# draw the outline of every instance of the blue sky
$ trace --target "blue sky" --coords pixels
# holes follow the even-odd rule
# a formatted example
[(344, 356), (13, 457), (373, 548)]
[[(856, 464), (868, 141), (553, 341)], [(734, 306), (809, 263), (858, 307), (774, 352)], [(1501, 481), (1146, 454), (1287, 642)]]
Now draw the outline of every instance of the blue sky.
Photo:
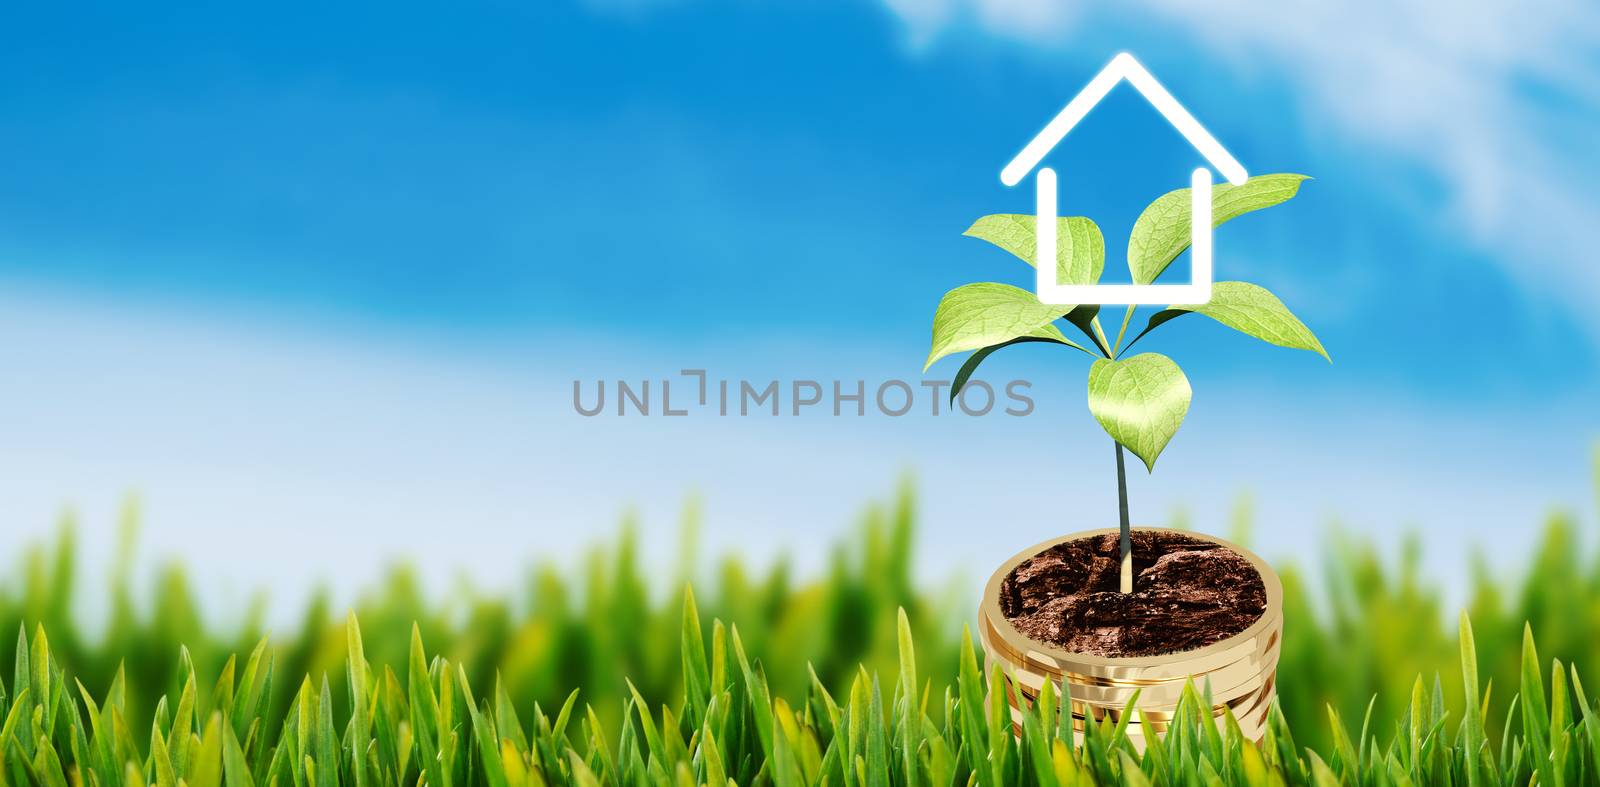
[[(1157, 0), (1104, 12), (1033, 0), (594, 1), (423, 7), (365, 4), (76, 9), (10, 8), (0, 30), (0, 424), (0, 492), (7, 532), (44, 533), (62, 505), (78, 505), (86, 532), (109, 531), (115, 502), (130, 489), (144, 495), (150, 549), (213, 564), (211, 581), (293, 597), (317, 577), (352, 587), (394, 555), (429, 554), (434, 577), (482, 560), (482, 543), (516, 543), (474, 573), (507, 578), (532, 554), (560, 554), (603, 534), (630, 505), (667, 542), (685, 494), (705, 499), (710, 541), (763, 554), (791, 546), (802, 563), (822, 557), (814, 536), (844, 531), (858, 509), (909, 470), (924, 481), (931, 571), (982, 567), (1049, 534), (1106, 524), (1109, 448), (1083, 411), (1081, 359), (1026, 348), (994, 358), (989, 375), (1033, 378), (1040, 411), (1029, 419), (586, 420), (570, 412), (572, 379), (666, 377), (687, 366), (766, 378), (917, 378), (938, 296), (969, 280), (1028, 282), (1024, 265), (959, 233), (982, 213), (1028, 211), (1029, 193), (1001, 186), (997, 171), (1115, 51), (1134, 51), (1252, 172), (1299, 171), (1315, 177), (1289, 205), (1241, 219), (1217, 232), (1217, 276), (1269, 286), (1318, 332), (1337, 363), (1258, 344), (1197, 319), (1146, 341), (1183, 363), (1198, 393), (1188, 422), (1154, 476), (1136, 480), (1135, 516), (1161, 521), (1181, 506), (1200, 527), (1219, 528), (1237, 493), (1253, 493), (1268, 554), (1313, 564), (1325, 520), (1337, 516), (1386, 539), (1403, 526), (1481, 539), (1508, 526), (1530, 530), (1552, 506), (1593, 514), (1586, 461), (1600, 426), (1600, 267), (1592, 239), (1600, 161), (1600, 11), (1560, 0), (1525, 9), (1423, 2), (1272, 11), (1226, 1), (1199, 11)], [(1182, 184), (1198, 157), (1127, 88), (1115, 93), (1049, 160), (1063, 175), (1064, 211), (1092, 215), (1107, 230), (1109, 270), (1120, 270), (1127, 228), (1145, 201)], [(270, 539), (286, 533), (330, 545), (292, 569), (230, 565), (197, 539)], [(1463, 565), (1454, 547), (1438, 549), (1442, 575)]]

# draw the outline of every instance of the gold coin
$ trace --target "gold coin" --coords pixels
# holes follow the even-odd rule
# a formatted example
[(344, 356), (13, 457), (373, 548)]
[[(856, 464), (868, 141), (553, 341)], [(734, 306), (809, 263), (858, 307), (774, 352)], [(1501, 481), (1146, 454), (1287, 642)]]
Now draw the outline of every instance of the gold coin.
[(1280, 649), (1275, 640), (1266, 653), (1246, 658), (1211, 672), (1155, 683), (1133, 685), (1098, 682), (1084, 684), (1071, 679), (1066, 680), (1034, 669), (1019, 667), (1001, 654), (991, 650), (988, 642), (984, 642), (985, 650), (992, 663), (997, 663), (1018, 682), (1031, 699), (1041, 692), (1046, 680), (1055, 683), (1057, 696), (1070, 693), (1073, 700), (1117, 707), (1125, 705), (1138, 691), (1141, 705), (1158, 706), (1177, 703), (1190, 679), (1202, 694), (1208, 682), (1214, 699), (1221, 701), (1246, 693), (1259, 685), (1263, 674), (1275, 670)]
[[(1081, 676), (1084, 684), (1092, 677), (1124, 684), (1163, 681), (1208, 672), (1265, 650), (1282, 630), (1282, 584), (1274, 571), (1260, 558), (1247, 550), (1221, 539), (1189, 532), (1185, 535), (1213, 542), (1237, 552), (1255, 567), (1266, 589), (1267, 604), (1262, 616), (1240, 633), (1211, 645), (1185, 652), (1146, 657), (1105, 657), (1073, 653), (1028, 638), (1016, 630), (999, 610), (999, 591), (1004, 579), (1023, 561), (1059, 543), (1118, 532), (1109, 528), (1069, 535), (1045, 541), (1015, 555), (995, 572), (986, 586), (980, 608), (980, 629), (987, 628), (992, 631), (997, 649), (1013, 654), (1019, 664), (1031, 664), (1045, 671), (1069, 678)], [(1160, 530), (1156, 528), (1138, 528), (1142, 530)]]
[[(1258, 723), (1248, 723), (1244, 720), (1237, 720), (1241, 737), (1255, 745), (1260, 745), (1265, 739), (1265, 713), (1261, 713)], [(1137, 752), (1142, 753), (1145, 749), (1146, 734), (1135, 723), (1131, 723), (1125, 728), (1124, 733)], [(1071, 725), (1075, 735), (1075, 745), (1081, 745), (1085, 730), (1083, 720), (1074, 718)], [(1023, 733), (1023, 725), (1020, 712), (1012, 710), (1013, 720), (1012, 729), (1015, 736), (1020, 737)], [(1166, 734), (1164, 730), (1159, 732), (1152, 730), (1151, 734), (1161, 737)], [(1219, 731), (1223, 729), (1222, 720), (1218, 719)]]
[[(1275, 694), (1275, 672), (1264, 675), (1262, 680), (1248, 691), (1229, 698), (1212, 697), (1211, 713), (1215, 716), (1222, 716), (1224, 709), (1231, 710), (1239, 718), (1260, 710)], [(1079, 717), (1107, 718), (1120, 719), (1128, 710), (1126, 703), (1119, 705), (1102, 705), (1068, 700), (1063, 705)], [(1008, 677), (1004, 685), (1008, 703), (1015, 707), (1031, 709), (1037, 700), (1037, 696)], [(1140, 714), (1132, 718), (1166, 721), (1173, 717), (1177, 703), (1158, 705), (1145, 703), (1141, 696), (1141, 701), (1134, 709)]]
[(1269, 632), (1267, 636), (1259, 641), (1259, 650), (1243, 652), (1232, 662), (1217, 662), (1209, 669), (1195, 669), (1188, 672), (1169, 667), (1170, 675), (1157, 679), (1144, 679), (1110, 678), (1098, 675), (1059, 671), (1058, 664), (1034, 658), (1008, 647), (992, 627), (980, 629), (979, 642), (987, 654), (1004, 664), (1041, 675), (1046, 675), (1078, 685), (1115, 687), (1158, 686), (1175, 682), (1181, 683), (1190, 678), (1219, 672), (1242, 662), (1260, 661), (1277, 648), (1280, 638), (1276, 630)]
[(1082, 660), (1092, 658), (1107, 662), (1113, 659), (1068, 654), (1027, 638), (999, 614), (996, 601), (995, 610), (987, 610), (980, 621), (980, 636), (988, 639), (993, 650), (1005, 654), (1008, 660), (1044, 672), (1060, 675), (1081, 683), (1099, 682), (1109, 685), (1144, 685), (1165, 682), (1211, 671), (1244, 658), (1261, 653), (1278, 642), (1281, 636), (1281, 613), (1270, 609), (1243, 633), (1210, 646), (1180, 653), (1146, 657), (1117, 657), (1115, 665), (1093, 665)]
[[(1137, 721), (1131, 721), (1124, 729), (1124, 733), (1137, 748), (1142, 751), (1144, 739), (1152, 734), (1158, 737), (1166, 735), (1168, 731), (1166, 725), (1157, 726), (1152, 725), (1147, 732)], [(1236, 719), (1242, 737), (1258, 744), (1265, 736), (1264, 724), (1252, 723)], [(1080, 741), (1085, 729), (1085, 725), (1091, 723), (1099, 725), (1102, 721), (1088, 722), (1078, 717), (1072, 717), (1071, 726)], [(1022, 713), (1012, 709), (1012, 725), (1014, 734), (1020, 736), (1023, 730)], [(1218, 731), (1225, 732), (1224, 721), (1217, 717)]]
[[(1236, 717), (1243, 718), (1256, 711), (1275, 694), (1275, 676), (1267, 676), (1264, 681), (1248, 692), (1233, 698), (1222, 700), (1214, 698), (1209, 710), (1212, 716), (1221, 717), (1225, 711), (1232, 711)], [(1076, 718), (1100, 718), (1121, 719), (1128, 711), (1126, 706), (1111, 707), (1078, 702), (1069, 702), (1064, 704)], [(1146, 705), (1142, 703), (1134, 708), (1130, 721), (1167, 723), (1176, 716), (1176, 704), (1165, 706)], [(1009, 683), (1006, 687), (1008, 700), (1015, 707), (1019, 707), (1012, 687)], [(1032, 707), (1031, 700), (1025, 707)]]
[(1003, 671), (1018, 682), (1029, 699), (1036, 697), (1047, 679), (1056, 684), (1056, 695), (1070, 694), (1071, 698), (1083, 702), (1120, 707), (1126, 705), (1137, 689), (1141, 704), (1149, 707), (1176, 704), (1189, 680), (1193, 680), (1197, 690), (1203, 693), (1208, 681), (1214, 699), (1220, 701), (1230, 699), (1258, 687), (1264, 674), (1276, 670), (1279, 648), (1275, 641), (1266, 653), (1244, 659), (1215, 671), (1161, 682), (1141, 684), (1112, 684), (1102, 681), (1081, 684), (1075, 679), (1063, 679), (1032, 668), (1020, 667), (992, 649), (986, 640), (983, 645), (990, 664), (1000, 664)]

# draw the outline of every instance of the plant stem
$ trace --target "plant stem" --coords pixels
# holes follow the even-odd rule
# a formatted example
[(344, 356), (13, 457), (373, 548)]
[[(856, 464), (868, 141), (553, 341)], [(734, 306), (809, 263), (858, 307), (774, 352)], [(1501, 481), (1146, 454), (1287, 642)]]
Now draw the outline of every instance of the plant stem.
[(1118, 356), (1122, 347), (1122, 342), (1125, 336), (1127, 328), (1136, 309), (1136, 305), (1128, 305), (1115, 342), (1112, 346), (1112, 350), (1111, 354), (1113, 358)]
[(1132, 553), (1131, 534), (1123, 445), (1115, 442), (1118, 489), (1119, 494), (1120, 534), (1120, 579), (1119, 588), (1121, 593), (1133, 593)]
[(1094, 331), (1096, 340), (1099, 344), (1103, 354), (1108, 358), (1113, 358), (1113, 351), (1104, 331), (1097, 316), (1091, 319), (1091, 324)]

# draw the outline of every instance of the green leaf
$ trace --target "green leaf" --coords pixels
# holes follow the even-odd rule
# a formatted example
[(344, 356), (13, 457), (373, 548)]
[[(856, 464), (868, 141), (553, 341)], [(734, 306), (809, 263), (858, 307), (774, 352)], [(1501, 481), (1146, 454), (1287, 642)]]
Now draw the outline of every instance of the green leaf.
[[(501, 755), (500, 742), (493, 722), (484, 716), (477, 706), (469, 701), (466, 705), (471, 730), (470, 734), (477, 744), (479, 750), (482, 773), (490, 787), (508, 787), (508, 781), (505, 765)], [(460, 686), (467, 693), (469, 685), (464, 667), (457, 665)]]
[(991, 784), (997, 787), (1005, 787), (1012, 782), (1006, 778), (1013, 740), (1012, 731), (1012, 720), (1007, 699), (1009, 687), (1001, 664), (995, 663), (989, 671), (987, 702), (988, 741), (989, 745), (988, 761), (992, 776)]
[(970, 629), (964, 625), (959, 654), (957, 688), (959, 699), (957, 724), (964, 751), (968, 759), (967, 766), (976, 776), (977, 784), (987, 787), (1003, 787), (991, 783), (985, 760), (988, 754), (987, 725), (984, 715), (983, 693), (984, 689), (978, 668)]
[(667, 761), (665, 744), (651, 714), (648, 704), (634, 685), (631, 680), (625, 678), (624, 680), (634, 702), (634, 706), (641, 726), (643, 730), (649, 754), (659, 760), (665, 765)]
[[(1171, 191), (1149, 204), (1137, 219), (1129, 238), (1128, 263), (1135, 284), (1153, 283), (1176, 257), (1190, 246), (1191, 190), (1186, 188)], [(1296, 174), (1271, 174), (1253, 177), (1242, 185), (1219, 184), (1213, 187), (1212, 206), (1212, 226), (1216, 227), (1245, 213), (1279, 204), (1295, 196), (1305, 176)]]
[(765, 674), (759, 663), (752, 668), (736, 626), (731, 631), (731, 642), (744, 679), (745, 689), (749, 698), (749, 710), (755, 721), (755, 726), (758, 738), (765, 756), (771, 757), (773, 739), (773, 720), (772, 702)]
[(1041, 304), (1033, 293), (1010, 285), (989, 282), (964, 285), (946, 293), (937, 307), (932, 332), (932, 345), (923, 371), (941, 358), (951, 354), (1001, 344), (1022, 336), (1032, 336), (1067, 344), (1066, 338), (1051, 323), (1070, 312), (1074, 306)]
[(709, 785), (727, 785), (727, 777), (723, 762), (723, 756), (717, 745), (715, 737), (711, 729), (707, 728), (703, 732), (700, 744), (701, 748), (700, 759), (704, 769), (705, 777), (705, 783)]
[(600, 787), (600, 783), (593, 772), (574, 750), (568, 749), (569, 765), (573, 781), (580, 787)]
[(1035, 782), (1041, 787), (1060, 787), (1060, 783), (1056, 776), (1051, 757), (1050, 743), (1041, 723), (1039, 714), (1032, 712), (1023, 714), (1022, 727), (1023, 749), (1027, 757), (1027, 765), (1031, 767)]
[(692, 587), (685, 584), (680, 637), (680, 648), (685, 695), (684, 714), (690, 728), (697, 728), (702, 725), (707, 705), (710, 699), (710, 672), (698, 612)]
[[(191, 747), (191, 739), (196, 727), (195, 716), (197, 690), (192, 670), (186, 675), (175, 715), (169, 733), (169, 737), (174, 769), (180, 774), (187, 773)], [(187, 651), (181, 651), (186, 661)]]
[[(1085, 217), (1062, 217), (1057, 219), (1057, 282), (1064, 284), (1093, 284), (1098, 282), (1103, 271), (1105, 251), (1102, 233), (1093, 221)], [(1036, 240), (1036, 217), (1028, 214), (995, 214), (982, 217), (964, 232), (965, 236), (979, 238), (1007, 251), (1032, 266), (1037, 267)]]
[(1551, 740), (1547, 732), (1551, 717), (1545, 699), (1544, 683), (1539, 665), (1539, 660), (1530, 625), (1524, 624), (1520, 677), (1520, 694), (1524, 712), (1525, 742), (1535, 762), (1541, 762), (1549, 756)]
[(273, 658), (268, 648), (268, 638), (262, 637), (252, 652), (241, 678), (231, 709), (231, 723), (237, 735), (244, 735), (251, 721), (259, 716), (260, 704), (269, 685)]
[[(354, 611), (348, 613), (346, 630), (347, 648), (347, 674), (351, 698), (350, 760), (354, 776), (355, 787), (367, 787), (369, 782), (366, 767), (366, 753), (371, 737), (372, 715), (368, 707), (368, 665), (365, 659), (360, 629)], [(256, 659), (252, 658), (252, 668)]]
[(847, 709), (848, 715), (848, 735), (845, 741), (846, 777), (846, 787), (863, 787), (865, 778), (857, 778), (855, 762), (864, 762), (867, 742), (866, 735), (868, 723), (866, 716), (869, 704), (869, 682), (861, 669), (851, 684)]
[[(409, 700), (409, 720), (418, 760), (427, 777), (427, 783), (439, 787), (448, 787), (449, 780), (440, 758), (441, 732), (437, 727), (439, 707), (429, 679), (428, 664), (425, 656), (418, 626), (413, 622), (408, 662), (407, 689)], [(302, 723), (307, 727), (305, 709), (302, 705)], [(310, 693), (307, 687), (302, 696), (309, 698)], [(443, 730), (445, 736), (451, 731)]]
[(166, 743), (159, 729), (155, 729), (152, 734), (151, 751), (150, 758), (153, 768), (155, 787), (177, 787), (177, 778)]
[(881, 686), (876, 676), (872, 679), (866, 751), (866, 787), (889, 787), (890, 783), (889, 746), (883, 709)]
[(1135, 454), (1152, 470), (1156, 459), (1178, 429), (1187, 413), (1192, 394), (1188, 381), (1175, 362), (1161, 354), (1146, 353), (1119, 360), (1099, 359), (1092, 365), (1088, 379), (1088, 402), (1090, 411), (1110, 436)]
[(1096, 326), (1095, 322), (1101, 307), (1097, 304), (1079, 305), (1063, 317), (1067, 322), (1077, 327), (1084, 336), (1088, 338), (1104, 357), (1111, 357), (1111, 348), (1105, 345), (1101, 338), (1096, 332)]
[(1268, 343), (1283, 347), (1313, 351), (1331, 362), (1331, 358), (1311, 330), (1290, 311), (1273, 293), (1262, 287), (1247, 282), (1226, 281), (1214, 283), (1211, 300), (1202, 305), (1173, 305), (1151, 316), (1146, 327), (1126, 346), (1129, 347), (1159, 326), (1188, 313), (1202, 314), (1226, 326)]
[[(1120, 765), (1123, 782), (1128, 787), (1150, 787), (1151, 783), (1149, 779), (1139, 767), (1138, 763), (1130, 756), (1126, 750), (1121, 750), (1119, 754)], [(1256, 753), (1258, 763), (1259, 755), (1254, 747), (1244, 747), (1251, 753)]]
[(331, 690), (325, 673), (321, 682), (314, 733), (314, 742), (311, 753), (317, 765), (316, 779), (312, 783), (318, 787), (339, 787), (338, 737), (333, 722)]
[(1600, 768), (1600, 720), (1595, 717), (1595, 707), (1590, 704), (1583, 688), (1576, 664), (1570, 666), (1571, 672), (1571, 682), (1578, 701), (1578, 705), (1583, 711), (1582, 717), (1578, 724), (1578, 728), (1590, 744), (1593, 762)]
[(223, 753), (223, 771), (226, 787), (254, 787), (255, 783), (248, 767), (244, 753), (230, 725), (222, 725)]
[(36, 748), (37, 753), (33, 764), (35, 770), (41, 777), (42, 787), (69, 787), (62, 763), (49, 739), (41, 735)]
[(1552, 661), (1551, 694), (1549, 721), (1550, 739), (1555, 742), (1570, 730), (1572, 722), (1571, 711), (1568, 705), (1569, 698), (1565, 671), (1559, 659)]
[(919, 737), (921, 716), (917, 704), (918, 685), (914, 642), (909, 620), (904, 607), (899, 607), (897, 619), (897, 640), (900, 671), (900, 682), (899, 693), (904, 704), (902, 716), (899, 721), (902, 767), (903, 774), (916, 774), (917, 752), (921, 745)]
[[(13, 711), (17, 707), (23, 694), (31, 689), (29, 657), (29, 645), (26, 633), (26, 622), (19, 626), (19, 633), (17, 645), (15, 650), (14, 671), (14, 686), (18, 699), (13, 702)], [(37, 696), (38, 692), (35, 688), (32, 693)]]
[[(1096, 357), (1092, 352), (1063, 336), (1059, 338), (1047, 338), (1036, 336), (1027, 336), (983, 348), (971, 354), (959, 369), (953, 380), (950, 388), (949, 401), (953, 403), (963, 388), (984, 360), (995, 352), (1005, 347), (1026, 343), (1056, 343), (1074, 348), (1092, 357)], [(1054, 332), (1059, 336), (1059, 332), (1052, 326), (1046, 326), (1046, 330)]]
[(189, 765), (189, 771), (186, 781), (191, 787), (219, 787), (221, 782), (222, 756), (222, 718), (220, 713), (214, 713), (208, 721), (194, 760)]
[[(1463, 758), (1469, 787), (1475, 787), (1480, 783), (1477, 752), (1485, 740), (1482, 717), (1477, 698), (1479, 694), (1479, 680), (1475, 641), (1467, 614), (1464, 610), (1460, 616), (1460, 653), (1465, 701), (1465, 716), (1462, 729), (1467, 756)], [(1530, 711), (1525, 704), (1524, 717)]]
[(897, 615), (897, 641), (902, 695), (906, 698), (908, 710), (915, 712), (918, 685), (914, 641), (909, 620), (904, 607), (899, 607)]
[(31, 681), (37, 703), (43, 718), (42, 728), (48, 733), (53, 727), (53, 716), (55, 706), (50, 677), (50, 654), (48, 641), (42, 624), (36, 624), (30, 659), (32, 674)]

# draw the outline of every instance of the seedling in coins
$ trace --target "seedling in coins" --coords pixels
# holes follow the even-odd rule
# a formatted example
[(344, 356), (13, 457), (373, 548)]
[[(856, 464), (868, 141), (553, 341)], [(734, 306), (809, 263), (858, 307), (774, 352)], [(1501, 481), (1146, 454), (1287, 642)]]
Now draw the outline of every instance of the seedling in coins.
[[(1043, 305), (1031, 291), (1002, 283), (979, 282), (948, 291), (937, 306), (926, 368), (947, 355), (971, 351), (954, 378), (950, 396), (955, 398), (985, 358), (1005, 347), (1038, 342), (1070, 349), (1093, 358), (1087, 378), (1087, 398), (1090, 412), (1114, 442), (1121, 532), (1120, 591), (1133, 592), (1132, 548), (1124, 452), (1132, 452), (1152, 472), (1158, 457), (1180, 427), (1188, 411), (1193, 392), (1180, 366), (1168, 356), (1151, 351), (1129, 356), (1129, 351), (1148, 335), (1185, 314), (1198, 314), (1270, 344), (1328, 355), (1312, 331), (1266, 288), (1243, 281), (1218, 281), (1208, 304), (1172, 305), (1149, 314), (1143, 328), (1128, 336), (1139, 307), (1127, 306), (1114, 339), (1103, 328), (1099, 306)], [(1191, 190), (1181, 189), (1164, 194), (1146, 207), (1135, 222), (1128, 243), (1127, 263), (1134, 284), (1153, 284), (1190, 245)], [(1065, 284), (1097, 284), (1104, 268), (1104, 241), (1099, 227), (1087, 217), (1057, 218), (1057, 277)], [(1306, 175), (1272, 174), (1254, 177), (1239, 186), (1217, 185), (1212, 198), (1213, 228), (1252, 211), (1285, 203), (1296, 195)], [(991, 243), (1035, 267), (1035, 216), (999, 213), (979, 218), (964, 234)], [(1070, 339), (1062, 328), (1075, 329), (1086, 341)]]

